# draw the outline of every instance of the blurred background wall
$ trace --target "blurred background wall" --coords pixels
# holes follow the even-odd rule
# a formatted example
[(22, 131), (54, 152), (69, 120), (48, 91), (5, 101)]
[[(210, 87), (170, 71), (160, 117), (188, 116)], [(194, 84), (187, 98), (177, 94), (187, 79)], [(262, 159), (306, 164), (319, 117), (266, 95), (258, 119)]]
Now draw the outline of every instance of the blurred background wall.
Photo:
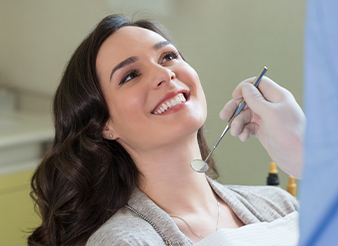
[[(249, 77), (256, 76), (264, 64), (269, 68), (267, 75), (293, 93), (298, 103), (302, 102), (303, 39), (305, 0), (207, 0), (100, 0), (60, 0), (56, 1), (36, 0), (0, 0), (0, 90), (9, 91), (15, 95), (15, 111), (43, 115), (50, 121), (51, 100), (59, 82), (64, 68), (73, 51), (83, 39), (104, 16), (114, 13), (122, 13), (137, 18), (149, 18), (157, 20), (167, 27), (183, 54), (198, 73), (205, 91), (208, 105), (207, 137), (210, 147), (215, 144), (226, 123), (218, 118), (218, 114), (226, 102), (231, 99), (232, 92), (239, 82)], [(265, 185), (270, 161), (269, 157), (257, 139), (253, 138), (244, 143), (228, 134), (222, 141), (214, 154), (220, 173), (220, 182), (230, 184)], [(23, 210), (14, 206), (30, 202), (29, 213), (32, 213), (32, 204), (29, 196), (29, 180), (34, 166), (30, 165), (30, 170), (12, 171), (0, 176), (0, 191), (1, 217), (11, 216), (7, 209), (15, 209), (16, 213)], [(286, 187), (288, 177), (280, 171), (281, 188)], [(20, 220), (23, 227), (27, 224), (34, 228), (34, 219)], [(18, 221), (9, 217), (16, 231), (22, 231)], [(6, 232), (9, 245), (19, 245), (11, 239), (17, 237)], [(0, 224), (2, 233), (9, 228), (9, 224)], [(12, 191), (21, 187), (20, 194)], [(25, 240), (23, 235), (20, 242), (24, 245)], [(0, 141), (3, 136), (0, 129)], [(11, 133), (6, 132), (9, 138)]]

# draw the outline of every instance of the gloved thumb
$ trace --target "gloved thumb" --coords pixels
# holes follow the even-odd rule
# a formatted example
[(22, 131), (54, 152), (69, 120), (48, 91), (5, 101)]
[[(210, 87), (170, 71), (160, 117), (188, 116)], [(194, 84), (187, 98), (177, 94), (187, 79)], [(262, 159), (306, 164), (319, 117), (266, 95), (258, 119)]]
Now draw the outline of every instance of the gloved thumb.
[(242, 86), (242, 95), (248, 107), (255, 113), (260, 116), (265, 112), (266, 112), (266, 109), (270, 103), (266, 100), (259, 90), (258, 88), (257, 88), (253, 85), (249, 83), (246, 84)]

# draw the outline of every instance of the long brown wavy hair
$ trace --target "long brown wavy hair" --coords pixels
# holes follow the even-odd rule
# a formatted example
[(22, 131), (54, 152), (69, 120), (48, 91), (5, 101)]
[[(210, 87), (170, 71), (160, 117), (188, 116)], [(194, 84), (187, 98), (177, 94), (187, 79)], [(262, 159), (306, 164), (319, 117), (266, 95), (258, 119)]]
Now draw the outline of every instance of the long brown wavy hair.
[[(35, 229), (28, 239), (28, 245), (46, 245), (53, 246), (84, 245), (92, 234), (115, 213), (128, 202), (132, 191), (138, 185), (139, 172), (131, 157), (117, 141), (107, 140), (102, 137), (102, 132), (105, 125), (110, 116), (107, 105), (103, 96), (96, 71), (96, 58), (100, 47), (105, 40), (117, 30), (125, 26), (135, 26), (151, 30), (161, 35), (170, 42), (170, 39), (165, 30), (157, 23), (146, 20), (133, 21), (122, 15), (110, 15), (103, 19), (96, 27), (84, 40), (73, 54), (66, 68), (54, 98), (53, 107), (53, 117), (55, 129), (55, 137), (52, 148), (45, 156), (33, 175), (31, 183), (32, 191), (31, 195), (39, 211), (42, 221), (41, 225)], [(202, 157), (206, 158), (209, 152), (202, 128), (198, 132), (198, 140)], [(208, 162), (211, 168), (209, 175), (219, 176), (211, 157)]]

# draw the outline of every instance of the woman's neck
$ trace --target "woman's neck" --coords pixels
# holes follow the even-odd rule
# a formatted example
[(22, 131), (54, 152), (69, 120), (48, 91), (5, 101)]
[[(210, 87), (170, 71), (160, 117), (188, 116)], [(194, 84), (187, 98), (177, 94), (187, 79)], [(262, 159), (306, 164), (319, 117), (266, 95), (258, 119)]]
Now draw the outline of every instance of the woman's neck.
[(160, 207), (165, 211), (170, 214), (180, 215), (188, 213), (199, 213), (202, 209), (211, 210), (215, 208), (210, 206), (210, 201), (216, 200), (215, 196), (206, 178), (205, 174), (194, 172), (190, 166), (190, 162), (194, 159), (201, 159), (200, 149), (197, 142), (197, 138), (192, 140), (183, 142), (181, 144), (177, 143), (173, 146), (154, 150), (148, 153), (141, 153), (134, 159), (137, 166), (141, 173), (139, 188), (146, 194)]

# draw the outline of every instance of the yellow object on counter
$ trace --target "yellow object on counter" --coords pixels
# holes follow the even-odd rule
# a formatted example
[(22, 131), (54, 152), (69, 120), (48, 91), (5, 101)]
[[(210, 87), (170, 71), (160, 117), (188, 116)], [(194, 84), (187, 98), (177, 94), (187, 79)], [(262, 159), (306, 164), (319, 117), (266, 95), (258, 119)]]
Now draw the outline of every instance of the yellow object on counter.
[(296, 196), (297, 192), (297, 186), (295, 182), (295, 178), (294, 178), (290, 176), (289, 178), (289, 182), (287, 186), (287, 190), (291, 195)]
[(269, 173), (274, 174), (278, 174), (278, 172), (276, 164), (274, 162), (270, 162), (270, 168)]

